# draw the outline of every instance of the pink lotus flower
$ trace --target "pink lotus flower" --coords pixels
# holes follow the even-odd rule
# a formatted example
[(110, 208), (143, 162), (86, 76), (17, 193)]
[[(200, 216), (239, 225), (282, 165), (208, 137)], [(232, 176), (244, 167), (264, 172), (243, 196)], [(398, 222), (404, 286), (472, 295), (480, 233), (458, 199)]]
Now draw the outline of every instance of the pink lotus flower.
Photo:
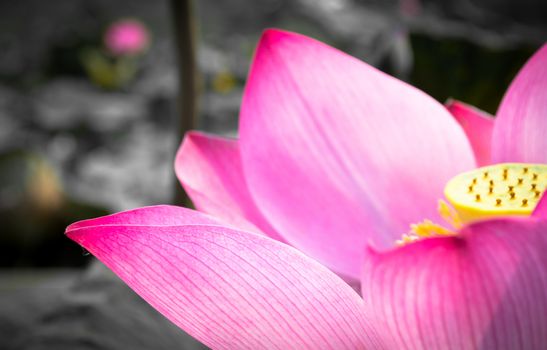
[(139, 21), (132, 19), (123, 19), (111, 24), (107, 30), (104, 37), (104, 43), (106, 48), (115, 55), (133, 55), (141, 53), (149, 46), (149, 34), (147, 28)]
[[(458, 102), (449, 105), (456, 118), (426, 94), (326, 45), (300, 35), (271, 30), (262, 36), (249, 77), (241, 110), (239, 140), (230, 140), (191, 132), (181, 146), (175, 163), (176, 173), (198, 209), (214, 216), (173, 206), (148, 207), (75, 223), (67, 228), (67, 235), (100, 259), (155, 308), (193, 336), (212, 348), (417, 349), (543, 349), (547, 343), (547, 198), (543, 196), (547, 161), (547, 45), (525, 65), (505, 95), (495, 121)], [(488, 203), (480, 185), (506, 180), (508, 170), (526, 173), (518, 176), (519, 186), (535, 184), (528, 199), (521, 188), (498, 194), (498, 184), (490, 184), (500, 202)], [(446, 194), (459, 212), (481, 218), (476, 222), (458, 222), (453, 210), (437, 212), (437, 204), (448, 181), (458, 175), (447, 187)], [(428, 219), (435, 223), (415, 226), (428, 232), (415, 231), (412, 241), (397, 247), (395, 243), (414, 224)], [(474, 173), (469, 198), (485, 197), (475, 203), (457, 190)], [(333, 271), (361, 283), (361, 297)], [(504, 162), (533, 164), (499, 166), (459, 175), (476, 167)], [(436, 224), (450, 218), (455, 226), (445, 232)], [(522, 199), (522, 205), (511, 208), (510, 200)]]

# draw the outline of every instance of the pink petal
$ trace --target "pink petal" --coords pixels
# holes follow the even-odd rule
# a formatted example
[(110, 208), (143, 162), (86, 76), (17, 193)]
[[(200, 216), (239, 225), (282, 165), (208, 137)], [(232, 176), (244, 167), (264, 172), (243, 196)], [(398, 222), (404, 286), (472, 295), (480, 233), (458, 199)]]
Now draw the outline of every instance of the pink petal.
[(383, 254), (369, 251), (363, 272), (362, 293), (370, 303), (370, 312), (380, 328), (391, 334), (394, 340), (391, 349), (544, 349), (547, 342), (547, 240), (547, 222), (531, 219), (506, 220), (485, 221), (464, 229), (459, 237), (427, 239)]
[(264, 218), (254, 203), (249, 193), (242, 169), (239, 151), (239, 146), (237, 141), (196, 132), (191, 132), (186, 135), (175, 160), (175, 170), (179, 180), (192, 200), (197, 209), (212, 215), (235, 227), (258, 233), (264, 233), (275, 239), (283, 241), (281, 237)]
[(540, 200), (536, 206), (532, 215), (533, 216), (537, 218), (539, 218), (547, 220), (547, 197), (546, 192), (544, 192)]
[(513, 81), (507, 91), (498, 110), (493, 136), (492, 151), (492, 157), (495, 162), (512, 162), (547, 163), (547, 49), (547, 45), (544, 45), (524, 66)]
[(241, 110), (240, 141), (243, 166), (250, 192), (264, 216), (289, 242), (337, 271), (350, 276), (358, 276), (362, 252), (370, 239), (377, 245), (391, 245), (403, 233), (407, 232), (410, 223), (437, 217), (436, 207), (446, 181), (454, 175), (475, 166), (472, 150), (463, 132), (444, 107), (422, 92), (379, 71), (358, 60), (321, 43), (297, 34), (269, 30), (264, 33), (257, 50), (246, 88)]
[(291, 348), (314, 349), (324, 348), (341, 349), (376, 349), (382, 347), (374, 329), (365, 320), (363, 301), (355, 291), (327, 269), (291, 247), (266, 237), (218, 226), (193, 224), (172, 226), (145, 225), (142, 220), (140, 225), (126, 224), (94, 226), (85, 226), (67, 231), (67, 235), (97, 257), (142, 297), (166, 317), (209, 347), (217, 349), (286, 349)]
[(465, 132), (470, 142), (475, 154), (475, 158), (479, 166), (491, 164), (491, 141), (494, 124), (493, 116), (472, 106), (466, 104), (459, 101), (450, 100), (446, 103), (446, 107), (453, 116), (454, 116)]

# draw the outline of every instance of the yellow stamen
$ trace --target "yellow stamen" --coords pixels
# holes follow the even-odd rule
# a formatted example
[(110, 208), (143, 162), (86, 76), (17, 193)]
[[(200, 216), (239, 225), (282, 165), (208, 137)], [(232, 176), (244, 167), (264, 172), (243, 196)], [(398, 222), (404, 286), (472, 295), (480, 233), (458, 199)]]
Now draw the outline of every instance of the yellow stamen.
[[(547, 164), (533, 164), (505, 163), (484, 167), (458, 175), (449, 181), (445, 188), (445, 196), (458, 213), (463, 224), (491, 217), (513, 215), (530, 215), (547, 186)], [(472, 193), (467, 190), (470, 182), (473, 182), (473, 189)]]
[(454, 228), (457, 229), (462, 228), (463, 224), (457, 212), (447, 203), (443, 200), (439, 200), (438, 205), (438, 211), (441, 217), (449, 224)]
[[(395, 242), (399, 246), (414, 242), (420, 239), (425, 238), (441, 236), (455, 235), (456, 232), (438, 224), (433, 223), (431, 220), (425, 220), (417, 224), (412, 224), (410, 227), (410, 232), (406, 234), (403, 234), (401, 239)], [(460, 228), (462, 224), (457, 212), (448, 204), (443, 200), (439, 200), (438, 207), (439, 214), (446, 222), (456, 230)]]
[(401, 246), (415, 241), (419, 239), (419, 237), (411, 234), (403, 234), (401, 239), (396, 241), (396, 245)]
[(454, 232), (440, 225), (436, 224), (429, 220), (425, 220), (417, 224), (412, 224), (411, 227), (410, 233), (406, 234), (403, 234), (401, 239), (396, 241), (396, 245), (404, 245), (416, 241), (420, 239), (425, 238), (440, 236), (446, 236), (455, 234)]
[(419, 237), (428, 237), (440, 235), (448, 235), (453, 234), (453, 232), (440, 225), (436, 224), (429, 220), (425, 220), (420, 223), (411, 225), (411, 232)]

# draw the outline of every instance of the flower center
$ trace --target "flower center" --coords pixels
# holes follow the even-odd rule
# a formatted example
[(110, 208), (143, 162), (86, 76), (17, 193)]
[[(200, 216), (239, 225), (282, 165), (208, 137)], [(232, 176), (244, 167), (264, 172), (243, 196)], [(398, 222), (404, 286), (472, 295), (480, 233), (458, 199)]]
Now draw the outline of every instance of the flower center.
[(476, 169), (472, 171), (460, 174), (450, 180), (447, 184), (444, 192), (445, 196), (454, 207), (463, 223), (467, 223), (491, 217), (518, 215), (525, 216), (531, 214), (547, 186), (547, 165), (537, 164), (509, 163), (503, 163)]
[(484, 167), (460, 174), (449, 180), (444, 191), (445, 196), (452, 206), (441, 200), (439, 204), (439, 212), (441, 216), (454, 230), (448, 229), (429, 220), (425, 220), (417, 224), (411, 225), (409, 233), (405, 234), (395, 243), (402, 245), (418, 240), (422, 238), (456, 234), (455, 230), (459, 229), (464, 224), (483, 219), (499, 216), (530, 215), (546, 190), (547, 186), (547, 165), (543, 164), (503, 163)]

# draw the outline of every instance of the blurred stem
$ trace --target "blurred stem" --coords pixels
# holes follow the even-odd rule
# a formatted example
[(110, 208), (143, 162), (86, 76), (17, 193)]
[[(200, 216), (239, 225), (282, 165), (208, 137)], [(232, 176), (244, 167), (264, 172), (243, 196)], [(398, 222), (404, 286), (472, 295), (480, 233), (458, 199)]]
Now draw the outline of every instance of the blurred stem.
[[(173, 16), (175, 45), (178, 63), (178, 73), (179, 87), (177, 99), (179, 118), (177, 118), (178, 139), (181, 140), (188, 131), (196, 128), (197, 122), (197, 106), (198, 94), (197, 90), (198, 75), (197, 71), (195, 50), (196, 44), (196, 26), (193, 14), (193, 5), (191, 0), (171, 0), (171, 9)], [(174, 205), (191, 206), (191, 201), (177, 180), (175, 182), (175, 188)]]

